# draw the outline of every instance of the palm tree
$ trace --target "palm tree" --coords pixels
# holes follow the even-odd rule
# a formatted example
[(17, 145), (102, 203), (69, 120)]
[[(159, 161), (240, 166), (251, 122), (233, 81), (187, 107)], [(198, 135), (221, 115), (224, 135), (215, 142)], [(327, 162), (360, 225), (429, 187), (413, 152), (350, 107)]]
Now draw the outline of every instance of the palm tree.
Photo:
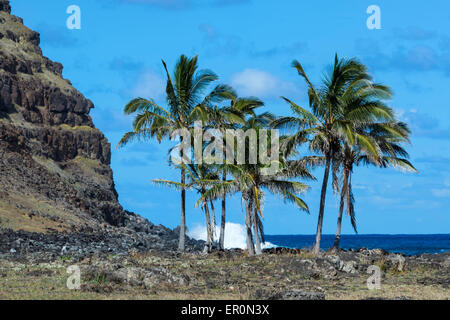
[[(181, 164), (177, 167), (183, 168), (187, 175), (187, 183), (185, 184), (163, 179), (156, 179), (152, 181), (156, 184), (164, 185), (178, 189), (190, 190), (191, 189), (196, 190), (200, 197), (206, 193), (210, 185), (219, 179), (218, 172), (212, 165), (185, 164)], [(205, 243), (204, 252), (206, 253), (211, 251), (214, 240), (214, 231), (215, 227), (214, 210), (212, 199), (205, 197), (201, 201), (201, 208), (205, 215), (205, 223), (207, 235), (207, 239)], [(211, 206), (212, 216), (210, 215), (209, 206)]]
[[(308, 189), (308, 186), (292, 179), (298, 178), (307, 179), (315, 179), (300, 161), (292, 161), (286, 160), (283, 150), (279, 158), (273, 161), (281, 170), (272, 174), (268, 174), (263, 170), (274, 163), (260, 164), (226, 164), (227, 170), (232, 176), (232, 180), (222, 181), (218, 181), (197, 201), (197, 205), (200, 205), (202, 200), (208, 197), (214, 199), (219, 197), (224, 194), (229, 194), (240, 193), (245, 213), (245, 223), (247, 244), (247, 248), (249, 255), (260, 254), (262, 253), (261, 243), (264, 243), (263, 216), (263, 208), (264, 190), (281, 196), (285, 201), (293, 203), (300, 209), (309, 212), (307, 204), (296, 195)], [(257, 130), (261, 129), (273, 120), (273, 116), (267, 113), (253, 117), (246, 121), (245, 129), (253, 128)], [(247, 144), (245, 148), (250, 148)]]
[[(366, 67), (355, 59), (338, 59), (336, 54), (334, 64), (323, 80), (321, 85), (318, 89), (312, 84), (301, 65), (298, 61), (293, 61), (292, 65), (306, 82), (308, 89), (309, 105), (311, 112), (299, 106), (287, 98), (281, 97), (289, 103), (295, 116), (282, 117), (274, 121), (272, 125), (277, 128), (292, 129), (298, 130), (290, 137), (288, 145), (292, 147), (304, 143), (305, 139), (309, 139), (309, 147), (311, 151), (319, 153), (324, 157), (325, 167), (322, 184), (316, 236), (313, 251), (315, 255), (319, 255), (327, 187), (332, 160), (340, 147), (340, 142), (345, 136), (348, 141), (351, 136), (359, 138), (362, 144), (370, 143), (364, 138), (354, 131), (354, 123), (370, 123), (376, 120), (389, 120), (393, 118), (393, 111), (388, 107), (378, 100), (373, 101), (368, 97), (377, 97), (389, 95), (389, 90), (384, 86), (372, 83), (371, 77), (367, 72)], [(359, 94), (366, 99), (365, 103), (356, 103), (359, 99), (354, 99), (347, 109), (342, 108), (346, 99), (354, 98)]]
[[(264, 234), (262, 222), (263, 216), (262, 210), (264, 193), (262, 189), (267, 189), (275, 194), (281, 195), (284, 200), (296, 204), (298, 208), (305, 211), (309, 210), (305, 202), (295, 194), (303, 192), (309, 187), (304, 184), (296, 181), (289, 180), (280, 175), (269, 176), (261, 174), (261, 167), (257, 168), (248, 166), (229, 164), (227, 170), (234, 177), (230, 180), (224, 181), (217, 181), (197, 202), (197, 206), (204, 202), (208, 198), (216, 199), (225, 193), (229, 195), (237, 193), (241, 193), (241, 200), (244, 205), (247, 248), (249, 255), (262, 254), (261, 243), (264, 243)], [(285, 175), (289, 175), (287, 169)]]
[(405, 149), (399, 144), (409, 142), (409, 137), (410, 131), (406, 124), (399, 122), (392, 121), (392, 122), (372, 124), (358, 128), (359, 133), (372, 142), (371, 145), (375, 147), (377, 152), (365, 149), (364, 146), (357, 143), (351, 145), (345, 142), (342, 151), (339, 161), (342, 167), (342, 187), (340, 193), (340, 203), (335, 240), (331, 250), (337, 250), (340, 245), (342, 219), (344, 207), (353, 227), (354, 231), (357, 232), (356, 219), (354, 207), (354, 198), (352, 188), (351, 178), (354, 166), (357, 166), (361, 164), (372, 165), (385, 168), (389, 166), (412, 172), (417, 172), (413, 165), (407, 160), (409, 156)]
[[(159, 143), (165, 138), (171, 137), (175, 130), (191, 128), (196, 120), (205, 120), (207, 116), (207, 110), (215, 103), (235, 98), (235, 93), (229, 86), (218, 84), (209, 94), (204, 94), (210, 84), (218, 80), (217, 75), (209, 70), (198, 70), (198, 56), (191, 58), (181, 55), (175, 67), (172, 80), (167, 68), (166, 63), (162, 61), (167, 76), (166, 89), (166, 97), (167, 107), (165, 108), (157, 104), (153, 99), (137, 98), (130, 101), (124, 109), (126, 115), (136, 114), (133, 124), (133, 130), (125, 134), (117, 146), (121, 146), (137, 139), (146, 139), (156, 137)], [(185, 251), (186, 220), (185, 213), (186, 189), (181, 187), (181, 217), (178, 250)], [(185, 185), (185, 169), (181, 167), (180, 185)], [(181, 159), (185, 159), (186, 155), (180, 152)], [(183, 138), (179, 137), (181, 144)]]
[[(263, 106), (263, 102), (257, 98), (251, 97), (247, 98), (240, 98), (232, 100), (230, 106), (218, 107), (209, 110), (208, 115), (208, 122), (210, 127), (220, 131), (223, 139), (225, 136), (225, 131), (228, 129), (235, 129), (245, 123), (245, 118), (249, 115), (255, 115), (254, 110), (259, 107)], [(219, 240), (218, 246), (220, 250), (224, 249), (225, 228), (226, 222), (226, 194), (223, 194), (221, 201), (221, 222)], [(222, 182), (227, 181), (227, 174), (225, 160), (222, 166)], [(225, 140), (223, 144), (225, 147)], [(225, 155), (225, 148), (223, 152)]]

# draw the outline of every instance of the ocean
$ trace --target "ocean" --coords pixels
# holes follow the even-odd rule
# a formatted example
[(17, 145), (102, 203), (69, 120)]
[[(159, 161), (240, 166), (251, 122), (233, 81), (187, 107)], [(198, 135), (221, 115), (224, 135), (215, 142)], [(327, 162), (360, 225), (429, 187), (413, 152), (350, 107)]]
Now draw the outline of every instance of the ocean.
[[(364, 248), (373, 249), (378, 248), (397, 253), (401, 253), (407, 255), (417, 255), (425, 253), (441, 253), (446, 251), (450, 251), (450, 234), (411, 235), (373, 234), (375, 235), (341, 235), (341, 248), (346, 249), (355, 249)], [(315, 239), (315, 235), (265, 235), (265, 241), (278, 246), (293, 248), (312, 248)], [(321, 248), (325, 250), (329, 249), (333, 245), (334, 239), (334, 235), (322, 235)]]

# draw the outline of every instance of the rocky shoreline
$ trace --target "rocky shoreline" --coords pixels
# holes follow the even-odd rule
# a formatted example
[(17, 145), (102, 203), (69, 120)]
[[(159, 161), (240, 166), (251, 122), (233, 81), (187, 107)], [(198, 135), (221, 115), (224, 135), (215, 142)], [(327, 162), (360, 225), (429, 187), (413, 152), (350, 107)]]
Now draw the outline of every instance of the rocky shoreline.
[[(0, 258), (8, 258), (26, 260), (30, 257), (39, 257), (43, 260), (50, 260), (69, 255), (72, 259), (79, 260), (94, 255), (108, 255), (126, 254), (131, 251), (146, 252), (154, 250), (163, 251), (175, 251), (178, 246), (178, 233), (176, 229), (172, 230), (161, 225), (155, 225), (145, 219), (128, 212), (127, 227), (112, 227), (106, 224), (102, 228), (94, 229), (86, 229), (80, 232), (62, 233), (51, 233), (45, 234), (18, 230), (0, 229)], [(186, 242), (186, 252), (200, 251), (203, 247), (203, 241), (198, 241), (188, 238)]]

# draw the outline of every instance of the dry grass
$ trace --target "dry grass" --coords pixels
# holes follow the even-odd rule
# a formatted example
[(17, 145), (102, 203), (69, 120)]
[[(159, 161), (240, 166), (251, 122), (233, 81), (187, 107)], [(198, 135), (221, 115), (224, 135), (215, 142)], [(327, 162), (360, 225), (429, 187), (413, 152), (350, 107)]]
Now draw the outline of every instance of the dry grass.
[(89, 126), (71, 126), (67, 124), (61, 124), (60, 127), (65, 130), (78, 131), (96, 131), (98, 130), (94, 128)]
[[(359, 274), (354, 276), (344, 275), (331, 279), (307, 277), (303, 274), (294, 272), (292, 262), (298, 261), (299, 257), (267, 255), (261, 257), (251, 258), (240, 255), (229, 257), (202, 257), (187, 255), (175, 258), (157, 254), (144, 254), (132, 253), (127, 257), (119, 258), (112, 256), (101, 261), (120, 262), (124, 267), (131, 266), (148, 267), (163, 266), (173, 274), (188, 276), (190, 280), (187, 285), (180, 286), (161, 284), (152, 289), (124, 284), (111, 283), (100, 278), (82, 278), (82, 288), (78, 290), (69, 290), (66, 286), (66, 267), (74, 263), (67, 257), (51, 264), (27, 265), (0, 261), (0, 299), (155, 299), (255, 299), (257, 290), (281, 291), (292, 289), (300, 289), (308, 291), (323, 291), (328, 299), (338, 300), (345, 299), (450, 299), (450, 288), (438, 284), (422, 285), (417, 281), (426, 277), (438, 279), (444, 275), (437, 270), (418, 269), (401, 272), (388, 272), (383, 277), (380, 290), (369, 290), (366, 285), (367, 274)], [(95, 259), (86, 259), (75, 264), (82, 265), (93, 263)]]
[(29, 195), (25, 196), (17, 192), (9, 191), (7, 195), (0, 198), (0, 226), (4, 228), (9, 228), (15, 230), (22, 230), (32, 232), (37, 232), (46, 233), (50, 229), (60, 231), (68, 231), (71, 225), (77, 225), (81, 223), (81, 219), (77, 216), (47, 199), (42, 199)]

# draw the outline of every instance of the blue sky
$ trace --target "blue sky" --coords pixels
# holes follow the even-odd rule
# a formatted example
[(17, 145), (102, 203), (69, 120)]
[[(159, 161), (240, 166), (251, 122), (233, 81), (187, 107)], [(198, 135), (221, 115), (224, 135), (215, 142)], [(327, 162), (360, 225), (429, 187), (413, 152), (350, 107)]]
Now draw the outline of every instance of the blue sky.
[[(376, 81), (385, 83), (393, 88), (395, 95), (390, 104), (413, 131), (412, 145), (408, 147), (413, 162), (421, 174), (403, 173), (392, 169), (356, 168), (353, 178), (359, 233), (449, 233), (450, 219), (450, 87), (450, 2), (443, 0), (434, 0), (432, 6), (426, 1), (346, 0), (342, 1), (200, 0), (44, 0), (40, 1), (11, 0), (13, 13), (23, 18), (27, 26), (41, 33), (41, 46), (45, 55), (64, 64), (63, 76), (95, 104), (91, 112), (95, 125), (106, 134), (112, 145), (112, 166), (121, 204), (128, 210), (137, 212), (155, 223), (175, 227), (179, 220), (179, 196), (176, 192), (152, 185), (151, 180), (157, 178), (178, 179), (179, 174), (167, 165), (167, 150), (170, 144), (151, 142), (114, 150), (115, 145), (131, 125), (131, 120), (122, 114), (123, 105), (136, 96), (151, 97), (164, 104), (164, 77), (161, 58), (172, 68), (180, 54), (192, 55), (199, 54), (200, 67), (214, 70), (220, 77), (220, 81), (234, 86), (241, 96), (256, 95), (265, 101), (266, 109), (278, 114), (288, 114), (289, 108), (280, 100), (279, 95), (288, 96), (301, 105), (307, 106), (304, 84), (290, 64), (293, 59), (298, 59), (316, 84), (337, 52), (341, 56), (358, 58), (368, 66)], [(311, 210), (308, 215), (268, 194), (265, 204), (265, 231), (269, 234), (313, 234), (316, 227), (322, 170), (315, 170), (318, 180), (304, 196)], [(325, 215), (324, 233), (335, 233), (338, 201), (329, 191)], [(189, 194), (187, 206), (187, 223), (192, 228), (204, 222), (201, 210), (192, 208), (196, 194)], [(81, 8), (81, 30), (66, 29), (67, 7), (74, 4)], [(368, 6), (374, 4), (381, 8), (381, 30), (369, 30), (366, 25)], [(228, 218), (232, 222), (243, 223), (240, 201), (236, 198), (229, 202)], [(344, 233), (353, 233), (347, 218), (342, 229)]]

